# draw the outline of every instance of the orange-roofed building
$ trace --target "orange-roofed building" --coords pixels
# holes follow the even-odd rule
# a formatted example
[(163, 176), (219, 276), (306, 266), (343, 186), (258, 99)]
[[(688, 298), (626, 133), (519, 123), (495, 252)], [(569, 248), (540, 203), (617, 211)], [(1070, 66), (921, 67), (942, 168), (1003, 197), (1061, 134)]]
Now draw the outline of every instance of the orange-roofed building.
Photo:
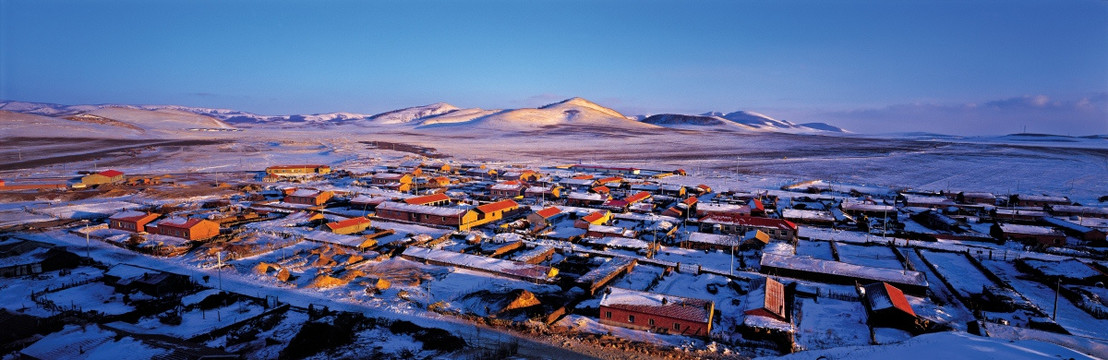
[(158, 222), (155, 228), (151, 228), (151, 233), (181, 238), (196, 241), (205, 240), (213, 237), (219, 234), (219, 225), (211, 220), (195, 218), (170, 218)]
[(320, 206), (330, 200), (333, 196), (333, 192), (329, 191), (322, 191), (311, 189), (297, 189), (287, 194), (283, 202), (287, 203)]
[(766, 277), (763, 288), (749, 292), (747, 309), (744, 313), (748, 315), (762, 316), (785, 322), (790, 318), (786, 312), (785, 288), (781, 283), (771, 278)]
[(120, 182), (124, 180), (124, 173), (116, 170), (108, 170), (81, 177), (81, 183), (88, 185), (96, 185)]
[(898, 328), (916, 333), (922, 329), (917, 326), (917, 316), (911, 306), (903, 292), (894, 286), (884, 282), (868, 284), (864, 288), (865, 304), (870, 313), (869, 321), (872, 326), (879, 327), (889, 327)]
[(327, 228), (334, 233), (344, 235), (357, 233), (366, 230), (370, 225), (370, 220), (363, 217), (357, 217), (336, 222), (331, 222), (326, 224)]
[(634, 204), (643, 201), (652, 197), (651, 193), (645, 191), (641, 191), (626, 198), (623, 200), (628, 204)]
[(133, 232), (145, 232), (146, 230), (145, 226), (152, 221), (158, 218), (161, 214), (135, 211), (124, 211), (113, 215), (109, 219), (109, 228)]
[(446, 195), (442, 193), (420, 196), (404, 199), (405, 203), (416, 205), (441, 206), (447, 205), (453, 200)]
[(582, 217), (575, 222), (575, 227), (584, 229), (588, 229), (589, 225), (604, 225), (608, 223), (611, 219), (611, 213), (605, 209), (600, 211), (596, 211)]

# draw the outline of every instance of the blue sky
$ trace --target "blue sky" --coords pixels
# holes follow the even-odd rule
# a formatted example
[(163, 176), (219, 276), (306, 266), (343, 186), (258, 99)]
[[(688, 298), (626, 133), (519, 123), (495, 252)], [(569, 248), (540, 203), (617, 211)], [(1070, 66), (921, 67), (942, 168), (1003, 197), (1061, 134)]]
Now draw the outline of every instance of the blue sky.
[(341, 111), (371, 113), (443, 101), (462, 107), (505, 108), (539, 105), (578, 95), (628, 114), (749, 110), (796, 122), (825, 121), (860, 132), (923, 131), (970, 134), (1003, 134), (1022, 130), (1079, 135), (1108, 132), (1108, 1), (716, 1), (692, 2), (626, 1), (479, 1), (301, 2), (275, 1), (0, 1), (0, 99), (66, 103), (174, 104), (230, 108), (266, 114), (309, 113)]

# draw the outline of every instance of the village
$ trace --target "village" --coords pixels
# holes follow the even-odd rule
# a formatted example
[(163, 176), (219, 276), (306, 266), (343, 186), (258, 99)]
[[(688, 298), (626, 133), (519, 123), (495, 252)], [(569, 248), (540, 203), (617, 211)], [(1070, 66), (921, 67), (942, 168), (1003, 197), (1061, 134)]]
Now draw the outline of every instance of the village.
[[(0, 339), (0, 355), (24, 359), (90, 358), (127, 349), (154, 358), (505, 358), (562, 358), (572, 356), (605, 356), (587, 348), (613, 348), (643, 357), (748, 358), (851, 346), (893, 344), (934, 333), (955, 332), (1005, 340), (1035, 340), (1070, 348), (1093, 357), (1108, 358), (1108, 206), (1076, 202), (1062, 194), (997, 194), (969, 189), (930, 191), (820, 180), (801, 180), (767, 188), (701, 176), (686, 169), (648, 169), (612, 164), (526, 164), (470, 162), (408, 154), (365, 164), (258, 164), (255, 172), (132, 174), (110, 169), (89, 170), (68, 178), (0, 180), (0, 326), (13, 330)], [(494, 340), (517, 337), (539, 344)]]

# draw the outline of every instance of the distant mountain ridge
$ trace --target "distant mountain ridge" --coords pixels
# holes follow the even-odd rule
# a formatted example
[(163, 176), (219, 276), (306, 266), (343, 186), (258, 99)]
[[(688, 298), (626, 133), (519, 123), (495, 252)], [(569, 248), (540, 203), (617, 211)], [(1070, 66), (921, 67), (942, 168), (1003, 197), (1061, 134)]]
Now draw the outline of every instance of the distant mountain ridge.
[(796, 124), (754, 112), (738, 111), (729, 113), (711, 112), (698, 115), (678, 114), (661, 114), (646, 116), (627, 116), (615, 110), (579, 97), (569, 99), (533, 108), (490, 110), (475, 108), (461, 108), (443, 102), (394, 110), (375, 114), (340, 112), (312, 114), (262, 115), (238, 110), (170, 105), (129, 105), (119, 104), (73, 105), (12, 101), (0, 102), (0, 110), (54, 117), (62, 117), (95, 112), (110, 108), (130, 109), (163, 112), (170, 111), (188, 113), (211, 118), (229, 126), (247, 127), (268, 125), (303, 126), (326, 126), (348, 124), (370, 127), (410, 127), (425, 131), (483, 129), (499, 129), (525, 131), (554, 127), (583, 126), (595, 128), (608, 127), (615, 129), (641, 129), (725, 130), (751, 132), (817, 133), (848, 133), (843, 129), (823, 123)]

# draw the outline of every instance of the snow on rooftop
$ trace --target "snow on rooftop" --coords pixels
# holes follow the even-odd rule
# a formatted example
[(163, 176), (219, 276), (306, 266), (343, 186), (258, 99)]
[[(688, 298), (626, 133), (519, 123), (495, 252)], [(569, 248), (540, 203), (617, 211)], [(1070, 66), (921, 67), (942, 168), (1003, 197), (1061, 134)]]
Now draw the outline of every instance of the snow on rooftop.
[(1004, 223), (998, 223), (1001, 229), (1005, 233), (1033, 235), (1061, 235), (1060, 231), (1050, 227), (1031, 225)]
[(390, 210), (424, 214), (435, 216), (458, 216), (469, 210), (471, 208), (465, 207), (443, 207), (437, 206), (417, 205), (397, 202), (387, 201), (377, 206), (377, 210)]
[(550, 280), (554, 272), (552, 268), (544, 266), (467, 254), (458, 253), (442, 250), (424, 248), (412, 246), (405, 249), (402, 256), (433, 261), (466, 268), (475, 269), (498, 273), (545, 282)]
[(719, 234), (714, 234), (699, 232), (691, 232), (688, 237), (688, 241), (698, 243), (710, 244), (724, 246), (736, 246), (739, 244), (739, 240), (735, 236)]
[(624, 270), (626, 268), (635, 264), (636, 260), (629, 258), (617, 257), (609, 260), (603, 264), (594, 268), (577, 279), (577, 283), (590, 284), (608, 277), (612, 273)]
[(928, 283), (924, 274), (914, 271), (879, 268), (863, 266), (833, 261), (822, 260), (804, 256), (784, 256), (768, 253), (763, 253), (760, 266), (788, 269), (811, 272), (839, 275), (892, 283), (913, 285), (926, 287)]
[(602, 238), (585, 238), (581, 240), (581, 242), (594, 245), (599, 245), (608, 247), (630, 249), (647, 249), (651, 246), (648, 242), (636, 239), (623, 237), (604, 237)]
[(786, 219), (792, 219), (824, 221), (834, 222), (835, 218), (834, 215), (829, 211), (817, 210), (795, 209), (784, 209), (782, 212), (782, 217)]
[(630, 310), (644, 313), (648, 313), (690, 321), (703, 322), (709, 322), (712, 314), (708, 310), (712, 305), (711, 301), (665, 294), (653, 293), (613, 287), (609, 287), (600, 301), (601, 306)]

